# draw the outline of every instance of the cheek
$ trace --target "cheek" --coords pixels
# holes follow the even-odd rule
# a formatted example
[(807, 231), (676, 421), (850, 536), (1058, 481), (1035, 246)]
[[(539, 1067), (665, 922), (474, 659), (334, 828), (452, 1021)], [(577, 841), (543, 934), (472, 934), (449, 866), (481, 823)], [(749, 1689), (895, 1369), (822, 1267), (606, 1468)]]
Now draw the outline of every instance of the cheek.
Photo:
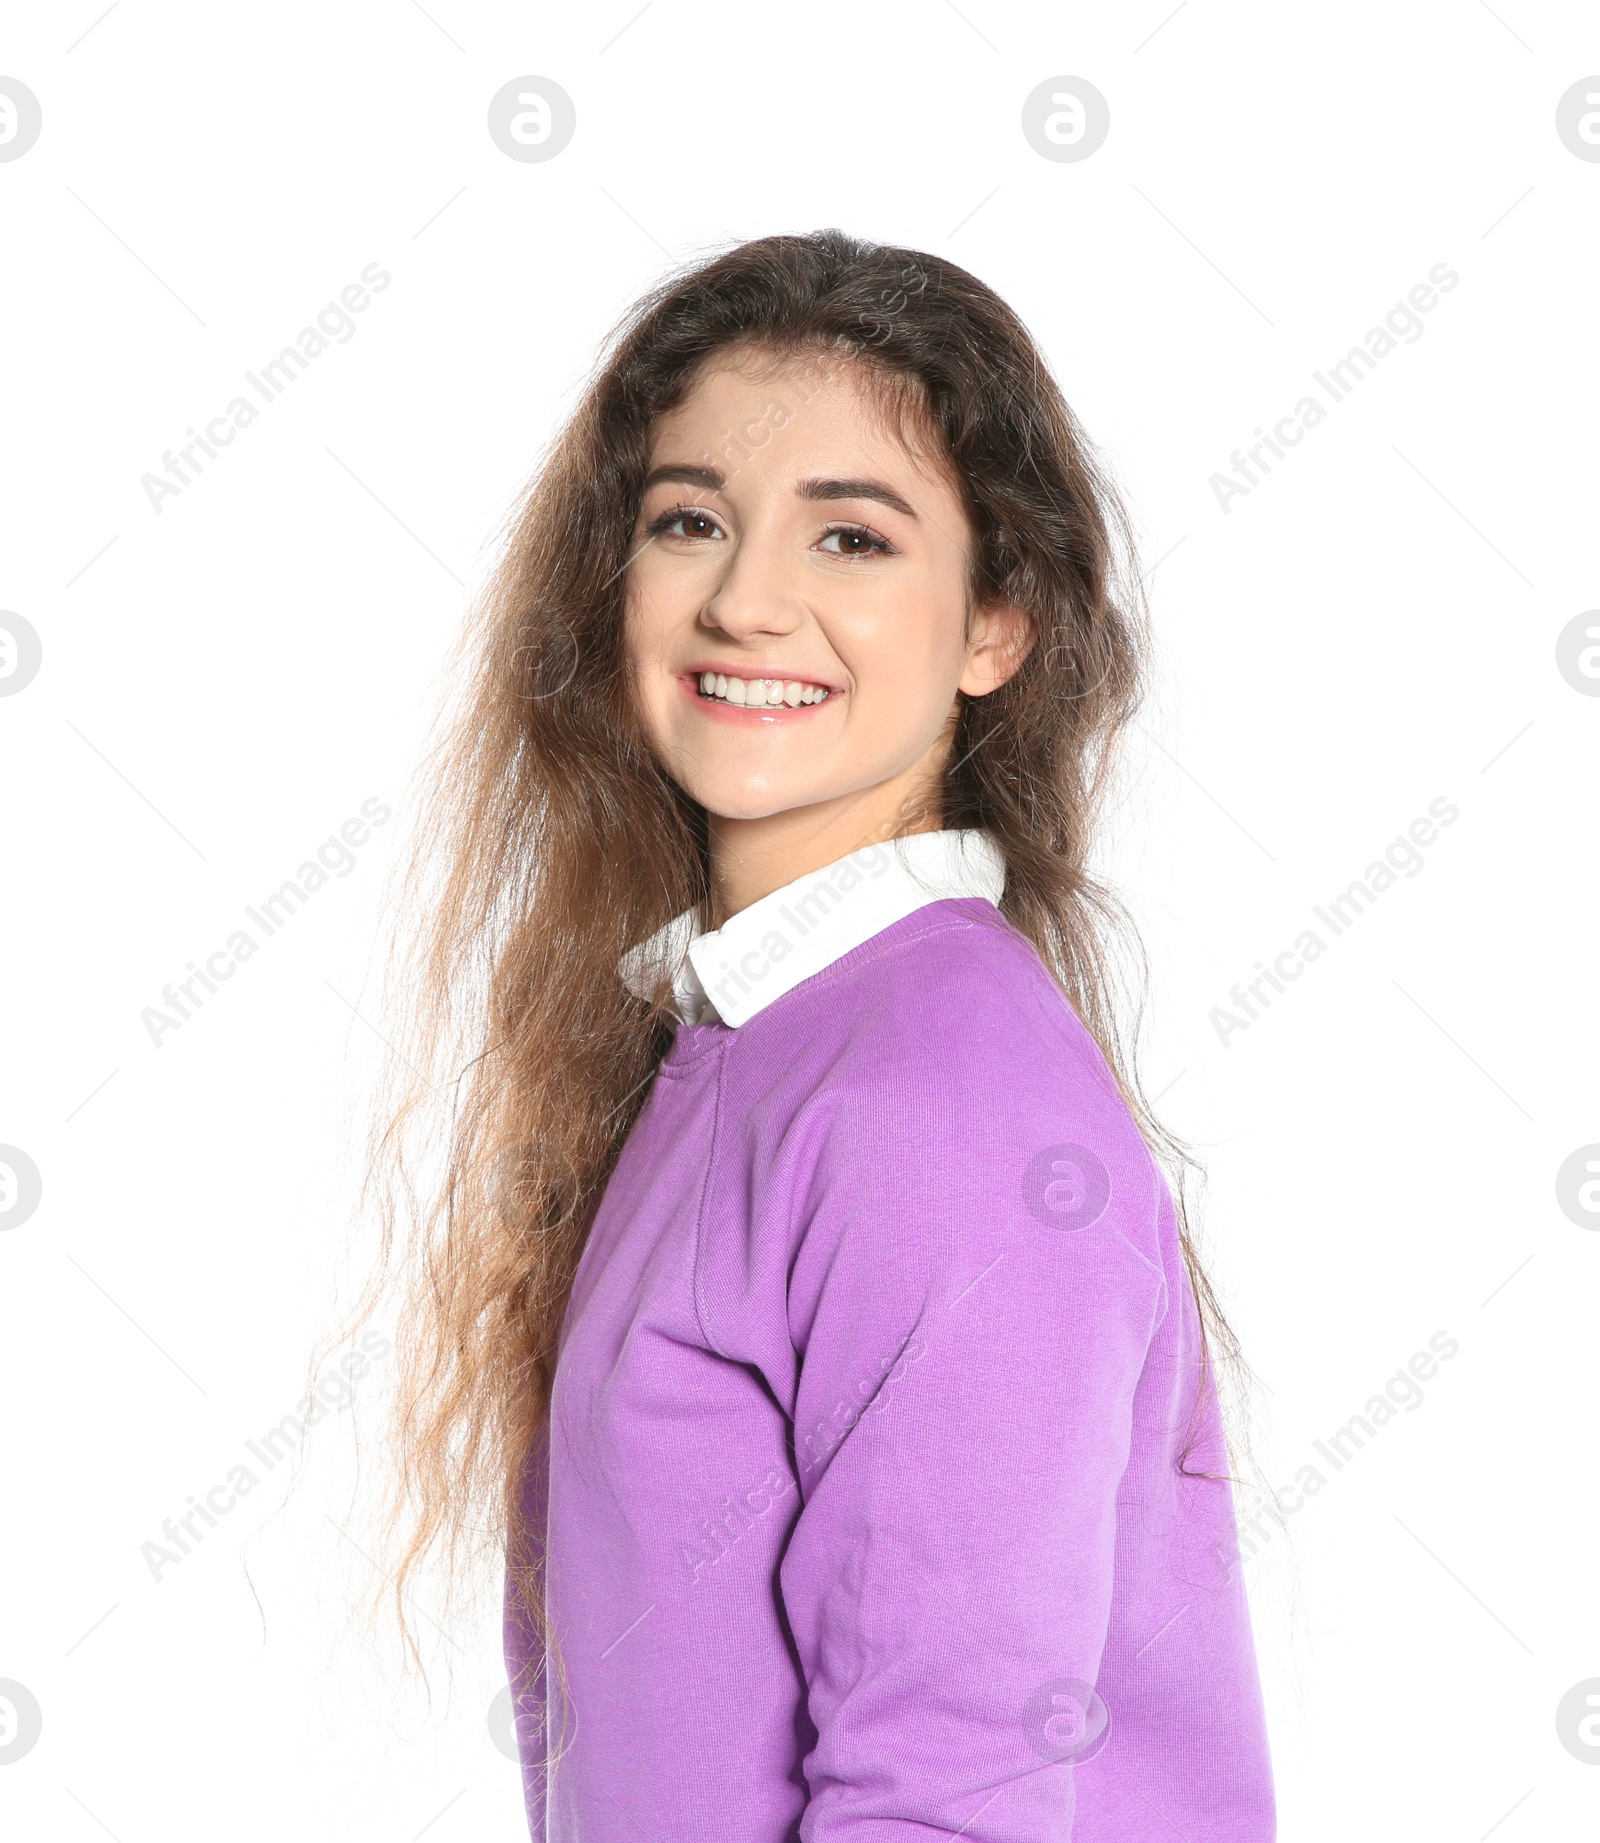
[(702, 573), (679, 558), (665, 558), (648, 549), (629, 566), (625, 604), (626, 628), (641, 647), (661, 648), (674, 631), (695, 617), (705, 597)]
[(930, 572), (914, 578), (903, 578), (841, 626), (840, 647), (848, 645), (854, 656), (850, 662), (861, 687), (878, 697), (895, 696), (916, 707), (941, 700), (947, 691), (952, 693), (965, 664), (965, 597), (944, 572)]
[(888, 753), (900, 765), (919, 755), (936, 740), (948, 720), (954, 699), (953, 680), (949, 674), (934, 669), (933, 661), (919, 660), (880, 679), (872, 696), (860, 700), (857, 713), (870, 740), (868, 746)]
[(654, 662), (661, 654), (669, 618), (669, 610), (661, 594), (662, 585), (651, 572), (636, 565), (630, 573), (624, 600), (623, 625), (623, 645), (631, 664), (638, 668)]

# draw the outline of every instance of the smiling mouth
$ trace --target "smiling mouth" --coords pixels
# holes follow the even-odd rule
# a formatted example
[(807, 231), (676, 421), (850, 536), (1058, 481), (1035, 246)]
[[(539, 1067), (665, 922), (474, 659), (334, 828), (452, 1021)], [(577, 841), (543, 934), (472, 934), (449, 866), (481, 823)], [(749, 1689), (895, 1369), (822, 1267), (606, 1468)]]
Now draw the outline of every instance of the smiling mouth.
[(830, 695), (829, 688), (806, 681), (768, 677), (747, 679), (720, 673), (703, 672), (698, 677), (699, 696), (703, 699), (742, 708), (800, 707), (824, 702)]

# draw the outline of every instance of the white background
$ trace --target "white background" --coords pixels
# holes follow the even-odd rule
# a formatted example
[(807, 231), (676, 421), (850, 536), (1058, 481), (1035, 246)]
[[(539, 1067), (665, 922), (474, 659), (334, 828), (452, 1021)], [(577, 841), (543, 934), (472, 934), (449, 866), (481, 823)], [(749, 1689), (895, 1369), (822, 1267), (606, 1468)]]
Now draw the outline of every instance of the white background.
[[(318, 1430), (306, 1486), (243, 1551), (287, 1466), (156, 1581), (140, 1550), (295, 1404), (351, 1232), (352, 1132), (372, 1063), (367, 1004), (380, 902), (441, 670), (500, 524), (619, 312), (670, 264), (751, 235), (835, 225), (961, 261), (1021, 311), (1137, 511), (1162, 655), (1108, 852), (1148, 942), (1156, 983), (1147, 1082), (1210, 1166), (1209, 1260), (1258, 1375), (1257, 1452), (1269, 1483), (1283, 1484), (1439, 1330), (1460, 1353), (1247, 1564), (1286, 1839), (1548, 1839), (1592, 1835), (1600, 1773), (1560, 1745), (1556, 1704), (1600, 1668), (1594, 1590), (1595, 1235), (1557, 1207), (1556, 1169), (1600, 1133), (1594, 1078), (1595, 700), (1558, 675), (1556, 635), (1600, 599), (1594, 565), (1596, 220), (1600, 174), (1556, 137), (1557, 98), (1600, 67), (1594, 11), (1544, 0), (1397, 4), (907, 5), (511, 7), (478, 0), (244, 7), (88, 1), (13, 12), (0, 66), (41, 99), (39, 143), (0, 171), (6, 383), (0, 600), (42, 635), (43, 670), (1, 709), (8, 941), (0, 1137), (38, 1162), (44, 1202), (0, 1241), (8, 1396), (0, 1670), (43, 1707), (40, 1743), (0, 1773), (0, 1812), (18, 1839), (520, 1838), (521, 1790), (485, 1719), (503, 1679), (495, 1607), (439, 1644), (455, 1678), (430, 1715), (346, 1634), (346, 1591), (368, 1565), (336, 1527), (347, 1416)], [(139, 1015), (373, 795), (397, 816), (201, 1013), (154, 1047)], [(393, 284), (191, 487), (153, 511), (139, 480), (374, 261)], [(1270, 1011), (1222, 1045), (1208, 1014), (1441, 795), (1461, 817)], [(1272, 474), (1223, 512), (1208, 482), (1441, 261), (1460, 284)], [(513, 163), (485, 132), (488, 97), (519, 75), (553, 77), (576, 101), (576, 137), (548, 164)], [(1041, 159), (1020, 132), (1022, 99), (1054, 75), (1087, 77), (1110, 100), (1110, 137), (1081, 164)]]

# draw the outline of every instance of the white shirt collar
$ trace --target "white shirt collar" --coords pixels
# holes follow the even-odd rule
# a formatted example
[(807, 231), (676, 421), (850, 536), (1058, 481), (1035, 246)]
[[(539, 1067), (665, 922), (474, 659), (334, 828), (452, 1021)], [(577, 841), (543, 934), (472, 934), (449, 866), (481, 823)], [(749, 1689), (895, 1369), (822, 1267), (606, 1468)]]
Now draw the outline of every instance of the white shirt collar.
[(799, 878), (742, 909), (717, 930), (701, 931), (688, 909), (623, 956), (618, 971), (625, 984), (640, 998), (651, 998), (662, 977), (672, 974), (675, 1011), (683, 1022), (720, 1021), (736, 1028), (787, 992), (894, 923), (930, 903), (954, 897), (981, 897), (998, 906), (1006, 880), (1003, 856), (996, 842), (980, 827), (919, 833), (863, 848)]

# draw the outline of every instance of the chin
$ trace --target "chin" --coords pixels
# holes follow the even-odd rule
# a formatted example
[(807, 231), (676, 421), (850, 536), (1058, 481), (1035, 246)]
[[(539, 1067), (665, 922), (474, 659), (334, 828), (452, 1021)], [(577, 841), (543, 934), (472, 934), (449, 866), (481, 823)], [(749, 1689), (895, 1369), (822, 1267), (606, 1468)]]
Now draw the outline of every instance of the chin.
[(757, 820), (787, 811), (816, 804), (834, 797), (838, 790), (831, 787), (759, 784), (731, 784), (725, 781), (706, 779), (688, 790), (711, 816), (727, 820)]
[(711, 816), (728, 821), (759, 820), (783, 812), (812, 805), (828, 796), (822, 794), (780, 798), (772, 796), (743, 800), (732, 797), (701, 799), (700, 803)]

